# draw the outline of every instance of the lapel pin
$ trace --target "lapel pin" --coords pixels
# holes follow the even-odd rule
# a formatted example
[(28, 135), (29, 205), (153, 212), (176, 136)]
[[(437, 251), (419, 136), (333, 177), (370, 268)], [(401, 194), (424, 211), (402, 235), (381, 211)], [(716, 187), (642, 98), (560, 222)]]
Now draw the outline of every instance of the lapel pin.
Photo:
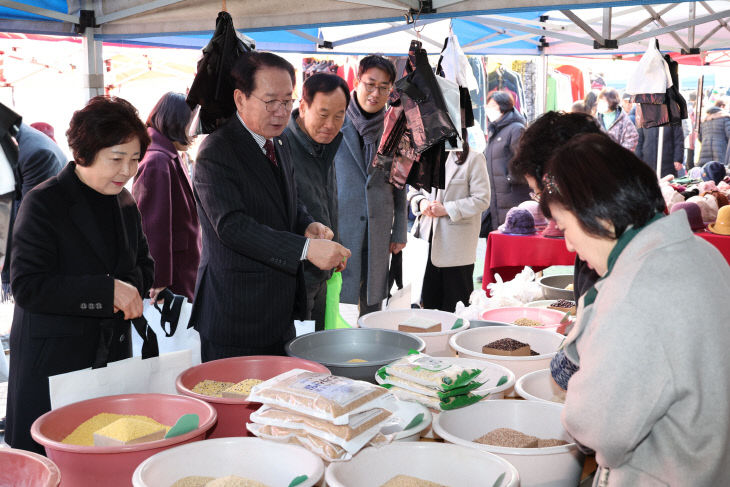
[(282, 143), (282, 142), (279, 138), (278, 142), (281, 147)]

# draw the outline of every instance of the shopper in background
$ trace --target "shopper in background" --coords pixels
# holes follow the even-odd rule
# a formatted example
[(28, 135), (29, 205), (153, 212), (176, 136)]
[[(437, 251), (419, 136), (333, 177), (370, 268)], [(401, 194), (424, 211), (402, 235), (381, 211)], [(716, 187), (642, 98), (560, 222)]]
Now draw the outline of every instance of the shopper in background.
[(143, 226), (155, 264), (154, 283), (149, 295), (152, 300), (165, 288), (192, 301), (200, 257), (201, 243), (199, 221), (191, 184), (188, 173), (179, 156), (179, 152), (185, 152), (193, 140), (187, 135), (192, 113), (185, 100), (185, 96), (179, 93), (169, 92), (162, 96), (150, 113), (147, 122), (147, 131), (151, 141), (134, 181), (132, 190), (141, 214)]
[(345, 122), (342, 129), (343, 141), (335, 157), (338, 194), (339, 231), (342, 242), (352, 253), (342, 274), (341, 302), (359, 305), (360, 316), (381, 309), (382, 302), (388, 295), (387, 287), (390, 255), (400, 253), (406, 244), (407, 232), (407, 209), (405, 189), (396, 189), (372, 164), (384, 127), (385, 105), (396, 77), (394, 65), (382, 56), (370, 55), (360, 61), (355, 88), (348, 106)]
[(480, 237), (487, 237), (489, 233), (505, 222), (507, 212), (513, 207), (528, 199), (530, 190), (528, 186), (513, 179), (509, 171), (509, 163), (513, 156), (522, 134), (525, 129), (525, 119), (514, 109), (514, 102), (510, 93), (499, 91), (494, 91), (487, 96), (486, 114), (489, 120), (487, 144), (485, 155), (490, 186), (490, 202), (489, 209), (482, 216)]
[(597, 114), (597, 99), (598, 97), (595, 91), (589, 91), (586, 95), (583, 101), (585, 108), (585, 112), (595, 117)]
[(463, 152), (450, 152), (446, 161), (445, 189), (419, 190), (411, 188), (408, 195), (412, 211), (419, 219), (412, 229), (415, 236), (429, 241), (429, 256), (423, 282), (422, 303), (424, 308), (454, 312), (457, 302), (468, 304), (470, 295), (474, 291), (473, 272), (482, 212), (488, 208), (490, 200), (490, 183), (483, 154), (471, 150), (465, 141)]
[(638, 134), (635, 126), (628, 117), (627, 113), (621, 109), (618, 91), (610, 87), (606, 87), (599, 93), (596, 106), (598, 119), (604, 129), (614, 141), (631, 151), (635, 150), (638, 142)]
[(123, 99), (98, 96), (91, 99), (83, 110), (75, 111), (66, 134), (75, 159), (57, 175), (47, 180), (26, 194), (17, 216), (14, 228), (11, 263), (11, 282), (15, 305), (10, 340), (10, 374), (8, 388), (6, 441), (13, 447), (43, 453), (43, 447), (31, 438), (30, 429), (33, 422), (50, 409), (48, 377), (131, 357), (130, 320), (142, 316), (143, 300), (152, 284), (154, 267), (135, 201), (124, 185), (136, 174), (139, 161), (149, 143), (149, 137), (134, 107)]
[(638, 158), (642, 160), (651, 168), (656, 172), (657, 164), (657, 153), (659, 130), (663, 131), (663, 139), (661, 169), (660, 178), (670, 174), (676, 177), (683, 168), (684, 152), (684, 132), (681, 125), (670, 126), (643, 128), (637, 129), (638, 133), (638, 142), (635, 153)]
[[(730, 485), (730, 361), (726, 360), (730, 342), (730, 327), (718, 325), (718, 317), (727, 315), (727, 298), (730, 294), (730, 267), (716, 247), (693, 234), (683, 211), (664, 216), (665, 203), (654, 172), (629, 151), (600, 134), (584, 134), (571, 139), (552, 156), (545, 169), (545, 183), (541, 198), (541, 210), (565, 232), (566, 247), (585, 260), (601, 277), (579, 302), (576, 325), (567, 337), (563, 348), (567, 357), (580, 367), (571, 378), (561, 419), (567, 432), (579, 444), (595, 452), (598, 465), (594, 485), (629, 486)], [(682, 262), (681, 280), (677, 278), (676, 263)], [(690, 310), (686, 303), (701, 303)]]
[[(282, 136), (290, 145), (298, 196), (314, 219), (330, 228), (334, 234), (333, 241), (340, 242), (338, 222), (338, 194), (334, 159), (343, 137), (340, 131), (344, 122), (346, 110), (350, 100), (349, 88), (346, 82), (337, 75), (316, 72), (303, 83), (300, 107), (295, 109)], [(327, 289), (327, 282), (335, 271), (342, 271), (346, 266), (345, 260), (334, 269), (322, 270), (310, 262), (304, 262), (303, 266), (307, 295), (306, 319), (315, 320), (315, 331), (324, 330)]]
[(699, 130), (696, 138), (702, 143), (697, 166), (701, 167), (706, 163), (712, 161), (719, 161), (726, 165), (730, 162), (726, 160), (728, 143), (730, 140), (730, 114), (724, 110), (724, 102), (718, 100), (715, 105), (711, 107), (707, 110), (705, 119), (701, 121)]

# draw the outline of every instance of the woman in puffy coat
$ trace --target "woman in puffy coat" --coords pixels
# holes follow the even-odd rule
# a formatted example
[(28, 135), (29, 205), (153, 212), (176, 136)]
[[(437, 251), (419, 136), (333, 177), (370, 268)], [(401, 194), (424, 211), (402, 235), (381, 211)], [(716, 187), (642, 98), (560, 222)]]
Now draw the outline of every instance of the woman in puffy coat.
[(639, 136), (636, 128), (629, 117), (622, 109), (620, 105), (620, 98), (617, 90), (610, 88), (604, 88), (598, 96), (597, 107), (597, 116), (603, 128), (613, 140), (628, 150), (634, 151), (638, 143)]
[(704, 121), (701, 122), (698, 134), (698, 139), (701, 143), (701, 149), (699, 159), (697, 166), (701, 167), (706, 163), (712, 161), (718, 161), (727, 164), (726, 158), (728, 142), (730, 139), (730, 114), (718, 106), (713, 106), (707, 110), (707, 115)]
[(514, 108), (514, 102), (512, 97), (508, 92), (496, 91), (489, 94), (487, 98), (486, 114), (489, 120), (487, 146), (484, 152), (491, 189), (491, 199), (489, 209), (483, 215), (480, 237), (486, 237), (490, 231), (494, 230), (505, 221), (506, 215), (511, 208), (528, 199), (530, 190), (527, 184), (516, 182), (510, 175), (508, 166), (515, 153), (519, 140), (525, 128), (525, 120)]

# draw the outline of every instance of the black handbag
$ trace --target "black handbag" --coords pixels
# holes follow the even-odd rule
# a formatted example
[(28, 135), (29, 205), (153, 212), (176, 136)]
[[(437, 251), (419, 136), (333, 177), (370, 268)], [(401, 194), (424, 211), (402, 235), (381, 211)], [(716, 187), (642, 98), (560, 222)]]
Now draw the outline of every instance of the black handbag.
[(203, 50), (203, 54), (197, 65), (197, 73), (188, 94), (186, 101), (193, 111), (199, 104), (201, 132), (205, 134), (211, 133), (226, 120), (235, 113), (236, 109), (233, 94), (235, 87), (230, 72), (239, 56), (254, 49), (253, 41), (246, 43), (239, 37), (234, 27), (230, 14), (226, 12), (220, 12), (216, 20), (216, 29), (210, 41)]
[(447, 107), (434, 73), (428, 61), (427, 54), (419, 41), (412, 41), (409, 53), (409, 62), (406, 68), (411, 70), (407, 75), (396, 82), (395, 89), (399, 93), (416, 152), (422, 153), (440, 142), (459, 135), (448, 114)]

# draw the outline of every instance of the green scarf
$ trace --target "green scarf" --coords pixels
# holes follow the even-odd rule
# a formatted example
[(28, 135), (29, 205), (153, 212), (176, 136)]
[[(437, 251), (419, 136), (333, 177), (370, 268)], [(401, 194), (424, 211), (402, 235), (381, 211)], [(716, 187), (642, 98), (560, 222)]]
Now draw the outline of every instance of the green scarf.
[(608, 256), (607, 270), (606, 274), (596, 281), (596, 283), (585, 293), (584, 300), (584, 307), (591, 305), (595, 301), (598, 292), (596, 288), (597, 283), (602, 281), (609, 276), (618, 258), (622, 252), (629, 243), (643, 228), (665, 216), (661, 213), (656, 213), (644, 226), (638, 227), (631, 227), (625, 230)]

